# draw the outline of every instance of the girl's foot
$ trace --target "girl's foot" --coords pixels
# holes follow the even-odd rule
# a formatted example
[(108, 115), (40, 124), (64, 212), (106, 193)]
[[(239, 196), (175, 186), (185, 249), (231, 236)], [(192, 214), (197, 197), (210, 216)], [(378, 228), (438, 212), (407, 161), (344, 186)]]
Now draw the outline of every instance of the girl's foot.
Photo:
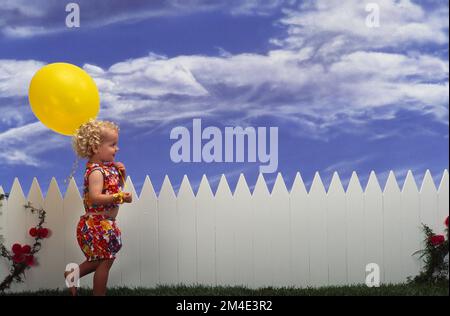
[[(77, 294), (77, 288), (75, 287), (70, 287), (69, 290), (70, 295), (73, 296), (77, 296), (78, 292)], [(68, 275), (72, 272), (66, 271), (64, 273), (64, 278), (66, 281), (67, 275)]]

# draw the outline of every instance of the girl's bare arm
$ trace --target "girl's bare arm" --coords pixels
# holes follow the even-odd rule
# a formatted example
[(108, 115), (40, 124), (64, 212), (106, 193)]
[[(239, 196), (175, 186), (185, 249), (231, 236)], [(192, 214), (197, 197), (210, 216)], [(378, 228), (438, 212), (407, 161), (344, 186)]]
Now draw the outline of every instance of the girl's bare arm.
[(89, 201), (93, 204), (102, 205), (106, 205), (111, 204), (115, 201), (112, 195), (104, 194), (102, 194), (103, 186), (103, 175), (100, 170), (95, 170), (90, 174), (89, 179)]

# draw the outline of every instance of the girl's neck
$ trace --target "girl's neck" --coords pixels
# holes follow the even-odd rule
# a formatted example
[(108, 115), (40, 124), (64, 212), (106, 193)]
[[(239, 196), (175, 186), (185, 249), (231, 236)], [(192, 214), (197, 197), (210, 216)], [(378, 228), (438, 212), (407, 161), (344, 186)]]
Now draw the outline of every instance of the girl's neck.
[(92, 163), (96, 163), (100, 164), (105, 162), (104, 161), (100, 159), (92, 158), (87, 162)]

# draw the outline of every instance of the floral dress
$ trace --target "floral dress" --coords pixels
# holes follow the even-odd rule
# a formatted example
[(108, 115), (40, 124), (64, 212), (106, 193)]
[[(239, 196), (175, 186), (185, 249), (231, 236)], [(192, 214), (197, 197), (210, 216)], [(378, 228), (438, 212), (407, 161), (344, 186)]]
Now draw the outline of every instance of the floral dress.
[(114, 259), (116, 255), (122, 246), (121, 236), (121, 232), (116, 223), (115, 219), (111, 216), (99, 214), (95, 216), (95, 213), (103, 212), (107, 212), (118, 206), (117, 204), (101, 205), (92, 204), (89, 200), (89, 176), (94, 170), (98, 170), (102, 172), (104, 180), (102, 194), (106, 194), (110, 195), (120, 191), (119, 173), (113, 162), (94, 163), (88, 162), (86, 166), (86, 171), (84, 177), (83, 201), (86, 213), (94, 213), (81, 216), (78, 224), (76, 233), (77, 237), (77, 241), (81, 249), (88, 261), (93, 261), (107, 259)]

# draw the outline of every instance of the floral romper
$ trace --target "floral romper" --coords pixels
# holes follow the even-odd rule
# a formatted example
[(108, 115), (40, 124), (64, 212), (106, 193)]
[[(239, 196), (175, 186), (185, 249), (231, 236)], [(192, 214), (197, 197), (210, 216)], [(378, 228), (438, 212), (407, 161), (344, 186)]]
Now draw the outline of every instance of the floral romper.
[[(88, 261), (93, 261), (107, 259), (113, 259), (120, 249), (122, 245), (121, 236), (121, 232), (116, 224), (115, 219), (107, 215), (100, 215), (87, 214), (81, 216), (77, 228), (77, 241), (81, 249)], [(93, 204), (88, 200), (89, 184), (89, 176), (95, 170), (101, 170), (104, 180), (102, 194), (113, 194), (120, 191), (119, 182), (119, 173), (113, 162), (94, 163), (88, 162), (86, 166), (86, 171), (84, 177), (84, 184), (83, 201), (86, 213), (95, 213), (107, 211), (119, 206), (115, 204), (105, 205), (99, 205)]]

